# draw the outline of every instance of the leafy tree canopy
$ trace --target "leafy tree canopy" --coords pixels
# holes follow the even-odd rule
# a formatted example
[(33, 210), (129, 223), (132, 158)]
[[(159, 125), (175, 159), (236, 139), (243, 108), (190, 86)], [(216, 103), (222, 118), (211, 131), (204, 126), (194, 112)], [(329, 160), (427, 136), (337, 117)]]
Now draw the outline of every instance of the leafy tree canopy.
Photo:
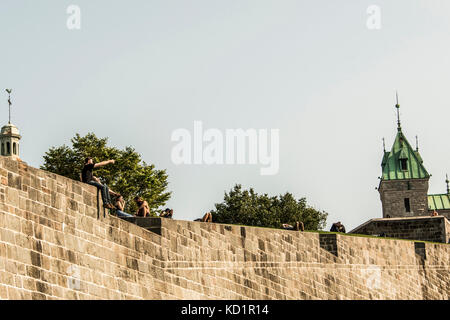
[(324, 228), (326, 223), (327, 213), (323, 211), (319, 211), (307, 205), (306, 198), (295, 199), (291, 193), (286, 193), (283, 195), (270, 197), (267, 194), (259, 195), (251, 188), (248, 190), (243, 190), (241, 185), (237, 184), (229, 193), (225, 192), (224, 201), (215, 205), (216, 210), (210, 211), (213, 215), (213, 221), (218, 223), (235, 224), (276, 228), (280, 228), (283, 223), (294, 225), (296, 221), (303, 221), (306, 230), (320, 230)]
[(72, 148), (65, 145), (58, 147), (52, 147), (43, 155), (44, 163), (40, 168), (79, 181), (84, 162), (86, 157), (92, 157), (95, 163), (110, 159), (114, 159), (115, 163), (94, 169), (94, 175), (98, 177), (113, 190), (120, 193), (124, 198), (126, 202), (125, 210), (133, 214), (137, 209), (133, 200), (135, 196), (140, 196), (148, 202), (152, 215), (154, 215), (157, 208), (165, 205), (171, 196), (171, 192), (167, 192), (168, 180), (168, 176), (165, 170), (156, 170), (154, 165), (149, 165), (142, 161), (141, 156), (131, 147), (127, 147), (123, 150), (113, 147), (107, 146), (107, 138), (99, 138), (93, 133), (89, 133), (83, 137), (77, 134), (71, 139)]

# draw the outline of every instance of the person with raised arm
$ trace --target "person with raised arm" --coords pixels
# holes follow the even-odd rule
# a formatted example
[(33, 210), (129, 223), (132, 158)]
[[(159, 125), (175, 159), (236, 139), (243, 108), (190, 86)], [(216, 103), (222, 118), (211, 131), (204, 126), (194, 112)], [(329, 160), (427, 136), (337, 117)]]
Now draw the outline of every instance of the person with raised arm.
[(107, 185), (101, 183), (100, 179), (93, 175), (93, 169), (104, 166), (110, 164), (114, 164), (116, 160), (108, 160), (97, 163), (94, 162), (92, 157), (87, 157), (85, 160), (84, 166), (81, 173), (81, 178), (82, 182), (95, 186), (101, 191), (102, 200), (104, 208), (114, 209), (115, 207), (111, 202), (110, 194), (117, 196), (118, 194), (113, 191), (109, 189)]

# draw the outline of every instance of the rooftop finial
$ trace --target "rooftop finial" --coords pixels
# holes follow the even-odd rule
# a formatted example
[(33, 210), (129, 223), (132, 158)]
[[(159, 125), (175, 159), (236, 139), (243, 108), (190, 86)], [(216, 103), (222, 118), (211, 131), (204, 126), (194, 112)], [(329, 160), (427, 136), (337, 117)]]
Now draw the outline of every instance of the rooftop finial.
[(416, 151), (418, 151), (419, 150), (418, 145), (418, 136), (416, 135), (415, 139), (416, 137)]
[(396, 90), (396, 103), (395, 107), (397, 108), (397, 119), (398, 131), (401, 131), (400, 114), (399, 111), (400, 106), (398, 100), (398, 93)]
[(383, 151), (386, 152), (385, 147), (385, 138), (384, 137), (382, 138), (383, 144)]
[(450, 196), (450, 188), (449, 183), (448, 174), (446, 174), (446, 178), (447, 190), (447, 194), (449, 194)]
[(6, 89), (7, 94), (8, 92), (8, 96), (9, 112), (9, 122), (7, 123), (11, 123), (11, 107), (12, 103), (10, 97), (10, 95), (12, 91), (12, 89)]

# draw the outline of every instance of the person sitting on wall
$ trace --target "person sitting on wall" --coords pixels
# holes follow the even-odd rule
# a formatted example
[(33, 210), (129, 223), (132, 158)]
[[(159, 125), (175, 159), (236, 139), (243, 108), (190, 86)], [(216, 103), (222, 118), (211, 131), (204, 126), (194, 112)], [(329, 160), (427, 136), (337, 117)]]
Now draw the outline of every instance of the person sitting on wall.
[(103, 161), (98, 163), (94, 163), (92, 157), (88, 157), (85, 159), (85, 163), (81, 173), (81, 178), (82, 182), (92, 185), (98, 188), (101, 192), (101, 194), (104, 208), (115, 209), (111, 202), (110, 194), (117, 195), (114, 191), (110, 190), (106, 184), (101, 183), (100, 179), (93, 175), (93, 169), (96, 168), (115, 163), (115, 160), (111, 160)]
[(332, 232), (338, 232), (345, 233), (346, 231), (344, 225), (339, 221), (335, 223), (334, 222), (330, 230)]
[(433, 210), (432, 214), (431, 212), (431, 216), (438, 216), (438, 212), (436, 210)]
[(136, 213), (136, 216), (141, 217), (146, 217), (150, 216), (150, 212), (149, 207), (147, 201), (146, 201), (140, 197), (135, 197), (134, 199), (138, 207), (138, 209)]
[(173, 209), (167, 208), (162, 212), (161, 211), (160, 217), (169, 218), (171, 219), (173, 215)]
[(337, 223), (333, 223), (330, 229), (330, 232), (339, 232), (337, 231), (338, 229)]
[(345, 226), (341, 223), (339, 221), (338, 232), (345, 233), (346, 233), (346, 231)]
[(115, 204), (116, 212), (118, 217), (132, 217), (134, 216), (123, 211), (125, 206), (125, 200), (124, 200), (122, 195), (119, 194), (116, 198)]
[(212, 222), (212, 214), (209, 212), (207, 212), (207, 214), (206, 212), (202, 218), (195, 219), (194, 221), (199, 222)]
[(299, 221), (298, 220), (295, 224), (295, 226), (289, 225), (291, 224), (282, 224), (282, 228), (286, 230), (293, 230), (300, 231), (304, 231), (304, 226), (303, 222)]

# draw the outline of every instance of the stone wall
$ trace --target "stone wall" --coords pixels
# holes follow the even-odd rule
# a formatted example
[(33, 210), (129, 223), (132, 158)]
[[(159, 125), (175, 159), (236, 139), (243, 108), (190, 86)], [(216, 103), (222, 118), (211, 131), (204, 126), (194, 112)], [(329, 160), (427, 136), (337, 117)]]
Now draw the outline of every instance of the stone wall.
[(433, 217), (421, 217), (399, 218), (382, 218), (372, 219), (349, 232), (351, 233), (358, 234), (390, 237), (394, 238), (416, 240), (449, 243), (450, 222), (443, 216), (437, 216)]
[[(409, 179), (407, 180), (382, 180), (379, 187), (380, 199), (382, 203), (383, 218), (422, 216), (428, 216), (428, 199), (427, 195), (428, 189), (428, 179)], [(407, 198), (410, 202), (410, 212), (406, 212), (405, 207), (405, 202), (403, 201)]]
[(449, 218), (446, 218), (445, 223), (446, 237), (447, 243), (450, 243), (450, 220), (447, 219)]
[(450, 291), (449, 262), (450, 246), (445, 244), (417, 243), (411, 241), (383, 239), (324, 233), (303, 232), (170, 220), (160, 220), (160, 235), (110, 215), (97, 214), (97, 190), (91, 186), (30, 167), (22, 163), (0, 156), (0, 298), (5, 299), (443, 299), (448, 300)]

